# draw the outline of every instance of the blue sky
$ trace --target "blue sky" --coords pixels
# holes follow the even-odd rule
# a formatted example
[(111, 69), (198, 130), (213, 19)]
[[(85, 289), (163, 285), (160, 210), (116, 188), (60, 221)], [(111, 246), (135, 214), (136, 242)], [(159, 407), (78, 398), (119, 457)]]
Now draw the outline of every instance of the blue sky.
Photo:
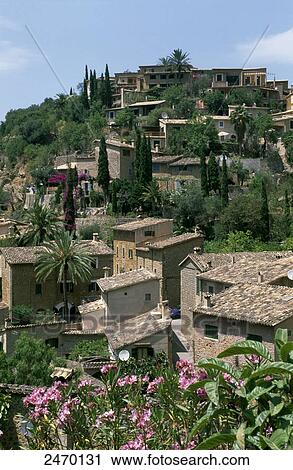
[(281, 79), (287, 78), (293, 84), (293, 0), (247, 0), (243, 2), (232, 0), (221, 1), (217, 0), (86, 0), (0, 0), (0, 120), (4, 118), (7, 111), (42, 101), (45, 97), (54, 96), (62, 90), (25, 28), (27, 24), (67, 89), (81, 81), (85, 64), (102, 72), (107, 61), (111, 71), (136, 70), (139, 65), (157, 62), (158, 58), (167, 54), (178, 47), (189, 52), (195, 67), (242, 66), (257, 40), (269, 24), (266, 35), (246, 66), (267, 66), (269, 72)]

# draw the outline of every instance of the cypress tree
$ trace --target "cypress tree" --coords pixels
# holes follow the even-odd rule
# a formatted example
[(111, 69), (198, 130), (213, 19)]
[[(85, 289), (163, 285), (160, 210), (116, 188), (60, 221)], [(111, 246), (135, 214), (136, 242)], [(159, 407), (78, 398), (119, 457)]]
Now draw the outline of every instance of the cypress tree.
[(71, 86), (69, 94), (71, 97), (73, 94), (73, 90)]
[(106, 97), (105, 82), (103, 74), (101, 74), (99, 86), (99, 97), (101, 101), (102, 105), (103, 106), (107, 106), (106, 103)]
[(95, 100), (96, 97), (95, 88), (94, 76), (93, 75), (92, 70), (90, 70), (90, 100), (91, 104), (93, 104)]
[(87, 81), (85, 80), (84, 79), (83, 90), (81, 95), (82, 103), (85, 109), (89, 109), (88, 90), (87, 92)]
[(229, 199), (228, 180), (227, 167), (226, 158), (227, 157), (223, 156), (223, 160), (221, 178), (221, 199), (222, 207), (226, 207), (228, 205)]
[(267, 193), (266, 188), (264, 180), (262, 180), (261, 189), (261, 205), (260, 210), (261, 214), (261, 231), (260, 236), (263, 241), (268, 241), (270, 237), (270, 230), (269, 209), (268, 204)]
[(209, 157), (208, 166), (208, 178), (209, 190), (211, 190), (217, 192), (220, 188), (219, 170), (217, 161), (216, 160), (215, 155), (211, 152)]
[(76, 208), (74, 198), (74, 188), (75, 172), (73, 168), (69, 168), (68, 173), (64, 196), (64, 202), (63, 206), (64, 214), (64, 226), (66, 230), (72, 233), (75, 233), (76, 227), (75, 221), (76, 215)]
[(86, 64), (85, 69), (85, 79), (87, 82), (89, 78), (88, 73), (88, 67)]
[(112, 90), (111, 86), (110, 77), (109, 73), (108, 64), (106, 64), (105, 73), (105, 106), (111, 109), (113, 100), (112, 97)]
[(93, 89), (94, 97), (94, 101), (97, 101), (98, 99), (98, 83), (96, 74), (96, 70), (94, 68), (93, 75)]
[(139, 181), (142, 185), (146, 185), (148, 180), (148, 162), (147, 164), (148, 158), (148, 145), (147, 140), (145, 135), (143, 135), (143, 137), (141, 141), (140, 150), (140, 166), (139, 177)]
[(112, 211), (115, 215), (118, 211), (118, 206), (117, 195), (117, 191), (118, 189), (116, 184), (115, 181), (113, 181), (112, 186)]
[(289, 196), (288, 197), (288, 192), (286, 189), (285, 194), (284, 205), (285, 223), (286, 227), (285, 228), (287, 238), (289, 235), (290, 237), (291, 229), (291, 214)]
[(99, 149), (98, 168), (98, 172), (97, 181), (100, 187), (102, 188), (104, 195), (105, 203), (107, 200), (109, 190), (110, 176), (109, 172), (108, 157), (107, 153), (105, 137), (103, 136), (102, 135), (100, 142)]
[(152, 179), (152, 159), (151, 142), (149, 137), (147, 140), (147, 146), (146, 159), (145, 163), (146, 167), (145, 174), (146, 172), (146, 180), (145, 185), (147, 185), (151, 183)]
[(135, 158), (134, 162), (135, 172), (135, 177), (137, 181), (140, 181), (140, 174), (141, 162), (140, 158), (141, 142), (141, 134), (139, 130), (137, 130), (136, 133), (136, 141)]
[(207, 170), (206, 159), (204, 154), (203, 153), (200, 157), (200, 167), (201, 185), (201, 189), (204, 196), (205, 197), (209, 195), (208, 179), (207, 174)]

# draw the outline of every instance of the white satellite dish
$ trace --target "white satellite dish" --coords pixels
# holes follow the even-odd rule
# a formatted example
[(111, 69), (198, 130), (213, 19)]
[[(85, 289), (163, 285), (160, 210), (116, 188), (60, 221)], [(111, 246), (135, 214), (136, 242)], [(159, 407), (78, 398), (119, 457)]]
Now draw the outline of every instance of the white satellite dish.
[(119, 352), (119, 356), (118, 356), (120, 360), (124, 362), (128, 361), (128, 360), (130, 356), (130, 354), (128, 350), (122, 350)]
[(293, 280), (293, 270), (289, 270), (287, 274), (287, 277), (291, 280)]
[(168, 119), (169, 117), (167, 113), (165, 112), (164, 111), (161, 115), (162, 118), (164, 119)]

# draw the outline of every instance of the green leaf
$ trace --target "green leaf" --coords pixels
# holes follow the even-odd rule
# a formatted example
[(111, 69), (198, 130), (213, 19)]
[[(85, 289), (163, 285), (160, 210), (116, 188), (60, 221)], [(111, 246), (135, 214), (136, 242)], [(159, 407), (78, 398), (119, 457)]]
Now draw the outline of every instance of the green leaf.
[(265, 447), (263, 447), (262, 445), (263, 450), (266, 447), (269, 447), (269, 449), (276, 450), (280, 450), (280, 448), (275, 445), (270, 439), (264, 436), (260, 436), (260, 441), (265, 444)]
[(212, 403), (213, 402), (217, 407), (219, 404), (219, 398), (218, 383), (217, 381), (213, 381), (205, 384), (205, 387), (204, 387), (208, 396)]
[(236, 440), (236, 436), (231, 434), (226, 434), (216, 433), (211, 436), (200, 443), (196, 448), (196, 450), (210, 450), (218, 448), (220, 445), (225, 444), (232, 443)]
[(245, 449), (245, 435), (246, 423), (242, 423), (238, 429), (236, 435), (236, 441), (238, 446), (237, 448), (241, 450)]
[(272, 407), (270, 403), (270, 410), (271, 416), (274, 416), (280, 413), (280, 412), (283, 408), (285, 404), (286, 403), (282, 402), (278, 404), (274, 406), (273, 405)]
[(283, 429), (278, 429), (274, 431), (270, 438), (270, 441), (274, 443), (278, 448), (284, 448), (285, 444), (288, 442), (288, 437), (289, 439), (288, 433)]
[(196, 423), (191, 430), (189, 434), (189, 440), (190, 440), (199, 432), (204, 428), (205, 428), (207, 424), (211, 422), (212, 414), (208, 413), (201, 417)]
[(255, 354), (264, 358), (270, 361), (274, 360), (266, 347), (261, 343), (257, 341), (247, 340), (245, 341), (237, 342), (235, 345), (230, 347), (218, 354), (219, 358), (227, 357), (236, 355), (240, 355)]
[(292, 352), (293, 350), (293, 342), (287, 342), (287, 343), (281, 346), (280, 353), (280, 358), (282, 361), (292, 363), (292, 359), (290, 357), (290, 352)]
[(270, 410), (264, 410), (257, 416), (255, 422), (256, 426), (262, 426), (263, 424), (270, 415)]
[(189, 411), (189, 409), (185, 407), (178, 403), (175, 403), (175, 406), (181, 410), (188, 413)]
[(225, 362), (220, 360), (216, 358), (211, 358), (213, 359), (204, 359), (200, 360), (197, 364), (199, 368), (200, 367), (206, 369), (213, 369), (228, 373), (229, 374), (235, 378), (238, 376), (237, 373), (232, 366), (231, 366)]
[(251, 374), (248, 380), (250, 380), (254, 379), (258, 377), (274, 374), (276, 374), (280, 375), (285, 373), (289, 373), (293, 375), (293, 364), (290, 364), (282, 362), (273, 362), (271, 363), (263, 366), (259, 368)]
[(278, 328), (275, 335), (275, 336), (276, 356), (278, 361), (281, 360), (281, 349), (288, 341), (288, 331), (289, 330), (285, 329)]
[(246, 397), (248, 401), (249, 402), (253, 400), (256, 400), (261, 396), (265, 394), (269, 391), (275, 386), (271, 385), (269, 388), (261, 387), (255, 387)]

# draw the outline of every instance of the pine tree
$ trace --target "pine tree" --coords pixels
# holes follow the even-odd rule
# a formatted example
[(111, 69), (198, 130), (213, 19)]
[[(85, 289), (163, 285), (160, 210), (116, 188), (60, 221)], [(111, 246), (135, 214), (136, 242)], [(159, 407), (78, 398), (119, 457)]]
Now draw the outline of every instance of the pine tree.
[(81, 96), (82, 103), (85, 109), (89, 109), (88, 91), (87, 88), (87, 82), (88, 81), (84, 80), (83, 89)]
[(112, 90), (111, 86), (110, 77), (109, 73), (108, 64), (106, 64), (105, 73), (105, 105), (107, 108), (111, 108), (113, 100), (112, 99)]
[(204, 196), (205, 197), (209, 195), (208, 179), (207, 174), (207, 170), (206, 159), (203, 153), (200, 157), (200, 168), (201, 182), (201, 186), (202, 192)]
[(108, 157), (107, 153), (105, 137), (103, 135), (100, 140), (99, 150), (98, 167), (98, 172), (97, 181), (99, 185), (102, 189), (103, 190), (105, 202), (107, 201), (108, 194), (109, 190), (110, 176), (109, 172)]
[(141, 142), (141, 134), (139, 130), (137, 130), (136, 133), (136, 139), (135, 148), (136, 146), (135, 155), (134, 165), (135, 169), (135, 177), (137, 181), (140, 181), (140, 174), (141, 162), (140, 158)]
[(222, 207), (226, 207), (228, 205), (229, 201), (228, 179), (228, 178), (226, 158), (224, 155), (223, 160), (221, 178), (221, 199)]
[(286, 233), (286, 236), (289, 237), (291, 233), (291, 211), (289, 198), (287, 189), (285, 192), (284, 205), (285, 224), (286, 225), (285, 229)]
[(266, 188), (264, 180), (262, 180), (261, 189), (261, 206), (260, 210), (261, 212), (261, 230), (260, 237), (262, 241), (268, 241), (270, 237), (270, 230), (269, 209), (268, 204), (267, 193)]
[(219, 171), (218, 163), (217, 162), (214, 154), (211, 152), (209, 157), (208, 166), (208, 178), (209, 190), (217, 192), (220, 188)]
[(85, 69), (85, 79), (87, 82), (89, 78), (88, 73), (88, 67), (86, 64)]

